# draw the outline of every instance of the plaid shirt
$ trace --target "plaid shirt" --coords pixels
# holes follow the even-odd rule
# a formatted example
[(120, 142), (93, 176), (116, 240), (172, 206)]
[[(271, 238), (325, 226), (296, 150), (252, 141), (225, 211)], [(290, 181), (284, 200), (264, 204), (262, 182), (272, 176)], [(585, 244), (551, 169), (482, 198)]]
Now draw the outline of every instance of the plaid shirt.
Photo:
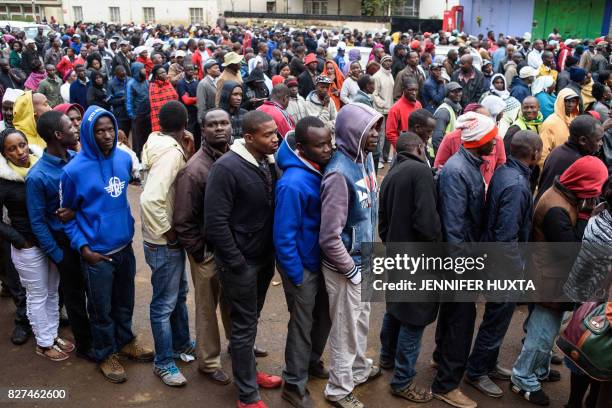
[(175, 89), (168, 80), (164, 81), (155, 80), (150, 83), (149, 94), (151, 113), (151, 124), (153, 132), (161, 130), (159, 123), (159, 113), (163, 105), (170, 100), (178, 100), (178, 95)]

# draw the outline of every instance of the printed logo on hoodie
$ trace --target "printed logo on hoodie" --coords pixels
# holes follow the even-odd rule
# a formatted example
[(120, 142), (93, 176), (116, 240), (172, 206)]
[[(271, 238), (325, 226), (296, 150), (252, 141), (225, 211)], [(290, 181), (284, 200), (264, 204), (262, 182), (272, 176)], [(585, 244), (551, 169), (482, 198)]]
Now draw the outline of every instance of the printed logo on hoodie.
[(109, 179), (108, 184), (105, 188), (105, 190), (109, 193), (111, 197), (115, 198), (120, 196), (125, 186), (125, 181), (121, 181), (118, 177), (114, 176), (110, 178)]

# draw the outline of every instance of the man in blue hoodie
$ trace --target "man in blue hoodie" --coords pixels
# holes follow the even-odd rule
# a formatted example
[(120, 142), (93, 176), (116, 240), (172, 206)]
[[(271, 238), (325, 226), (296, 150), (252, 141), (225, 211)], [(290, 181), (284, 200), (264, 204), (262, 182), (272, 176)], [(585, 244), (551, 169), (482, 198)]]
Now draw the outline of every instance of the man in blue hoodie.
[(319, 241), (322, 252), (322, 269), (329, 298), (329, 310), (332, 321), (330, 336), (330, 368), (329, 379), (324, 393), (326, 399), (336, 406), (343, 408), (363, 408), (363, 404), (353, 395), (353, 388), (379, 376), (382, 371), (366, 356), (370, 309), (370, 303), (362, 301), (361, 266), (368, 262), (362, 259), (361, 244), (375, 241), (378, 207), (378, 188), (372, 154), (377, 148), (379, 130), (382, 124), (382, 115), (365, 104), (353, 103), (344, 106), (339, 112), (336, 121), (336, 140), (337, 150), (324, 170), (321, 191), (321, 224)]
[(308, 115), (299, 121), (295, 130), (288, 132), (278, 152), (278, 166), (285, 172), (276, 187), (276, 205), (273, 236), (278, 268), (281, 275), (290, 317), (285, 352), (286, 367), (283, 373), (284, 383), (282, 397), (298, 408), (315, 407), (306, 387), (309, 374), (319, 378), (326, 378), (330, 375), (324, 369), (321, 359), (330, 329), (329, 304), (323, 276), (320, 271), (320, 248), (318, 244), (321, 219), (320, 188), (323, 167), (331, 160), (332, 148), (331, 132), (320, 119)]
[(91, 106), (85, 113), (81, 127), (81, 152), (63, 168), (60, 187), (60, 207), (73, 209), (76, 217), (65, 224), (64, 230), (71, 242), (72, 247), (81, 253), (93, 341), (92, 352), (103, 374), (109, 381), (117, 383), (127, 381), (126, 373), (118, 358), (118, 353), (140, 361), (152, 361), (154, 352), (141, 346), (132, 331), (132, 319), (135, 289), (134, 279), (136, 270), (134, 256), (131, 243), (134, 235), (134, 220), (131, 214), (127, 193), (128, 184), (131, 179), (132, 161), (130, 155), (117, 147), (118, 126), (113, 114), (99, 107)]
[(120, 129), (127, 135), (129, 135), (131, 127), (131, 121), (127, 113), (126, 102), (127, 72), (123, 66), (117, 66), (114, 71), (114, 75), (107, 85), (108, 90), (108, 94), (110, 98), (109, 102), (112, 107), (113, 114), (117, 120)]
[(126, 91), (126, 107), (128, 116), (131, 120), (132, 138), (132, 148), (140, 160), (143, 146), (146, 142), (151, 131), (149, 92), (149, 81), (147, 80), (146, 69), (142, 63), (136, 62), (131, 65), (132, 78), (128, 81)]

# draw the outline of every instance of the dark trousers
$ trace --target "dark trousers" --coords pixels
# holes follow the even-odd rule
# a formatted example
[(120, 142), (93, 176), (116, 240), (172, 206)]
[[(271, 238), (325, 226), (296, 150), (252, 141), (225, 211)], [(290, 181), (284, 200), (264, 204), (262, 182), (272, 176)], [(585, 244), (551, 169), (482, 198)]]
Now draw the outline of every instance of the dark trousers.
[(148, 138), (151, 132), (151, 128), (150, 115), (148, 114), (146, 115), (137, 116), (131, 121), (132, 133), (132, 149), (140, 160), (142, 149)]
[(77, 351), (86, 354), (90, 352), (92, 341), (91, 329), (86, 307), (86, 293), (83, 273), (81, 267), (81, 259), (79, 253), (72, 249), (70, 242), (64, 233), (55, 233), (54, 236), (63, 253), (63, 259), (57, 266), (60, 276), (59, 288), (62, 295), (64, 304), (75, 340)]
[(224, 267), (220, 269), (220, 278), (224, 295), (230, 307), (231, 332), (230, 339), (231, 355), (234, 381), (238, 389), (240, 401), (247, 404), (259, 401), (260, 397), (256, 380), (256, 365), (254, 351), (254, 347), (257, 330), (258, 318), (263, 307), (268, 287), (274, 273), (274, 257), (270, 256), (266, 259), (257, 260), (251, 262), (247, 261), (246, 268), (237, 270)]
[(199, 149), (201, 145), (201, 136), (200, 125), (197, 120), (197, 109), (193, 110), (188, 108), (188, 119), (187, 130), (192, 133), (194, 137), (194, 141), (195, 151)]
[(16, 307), (15, 320), (15, 325), (20, 325), (30, 331), (30, 324), (27, 316), (26, 303), (26, 293), (20, 281), (19, 275), (12, 262), (11, 257), (10, 243), (2, 239), (0, 249), (2, 258), (2, 262), (1, 266), (4, 270), (3, 282), (9, 291)]
[(380, 360), (387, 364), (393, 364), (395, 359), (397, 350), (398, 338), (401, 328), (401, 322), (390, 314), (391, 313), (386, 312), (383, 317), (380, 335), (381, 346), (380, 355)]
[(501, 345), (511, 322), (515, 307), (515, 303), (493, 302), (486, 302), (483, 320), (478, 331), (471, 354), (470, 354), (466, 371), (469, 379), (476, 380), (494, 370), (496, 365)]
[(323, 353), (331, 327), (331, 322), (329, 312), (329, 303), (323, 275), (320, 271), (314, 273), (304, 269), (303, 282), (299, 288), (289, 280), (284, 273), (281, 273), (285, 295), (290, 316), (286, 338), (285, 359), (286, 366), (283, 372), (283, 377), (286, 382), (296, 386), (302, 395), (305, 394), (309, 375), (309, 367), (318, 364)]
[(131, 244), (119, 251), (109, 256), (113, 261), (102, 261), (92, 265), (82, 262), (87, 292), (87, 303), (91, 324), (91, 329), (93, 337), (92, 349), (95, 360), (99, 362), (104, 360), (110, 355), (118, 352), (135, 337), (132, 331), (132, 317), (134, 305), (135, 286), (134, 279), (136, 270), (135, 265), (135, 259)]
[(131, 127), (132, 129), (132, 121), (128, 118), (124, 119), (117, 119), (118, 123), (119, 129), (123, 131), (128, 138), (129, 138)]
[(471, 302), (441, 303), (439, 311), (436, 332), (436, 349), (434, 353), (434, 359), (438, 364), (438, 370), (432, 386), (432, 392), (439, 394), (445, 394), (457, 388), (463, 376), (467, 363), (473, 336), (476, 313), (475, 303)]

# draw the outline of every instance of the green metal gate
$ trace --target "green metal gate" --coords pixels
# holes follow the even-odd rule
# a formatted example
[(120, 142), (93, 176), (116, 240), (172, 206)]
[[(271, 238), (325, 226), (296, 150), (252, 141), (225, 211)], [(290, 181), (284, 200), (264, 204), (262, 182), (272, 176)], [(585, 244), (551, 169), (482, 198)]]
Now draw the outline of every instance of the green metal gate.
[(557, 28), (563, 38), (593, 38), (598, 37), (601, 33), (601, 29), (604, 16), (605, 0), (535, 0), (533, 29), (532, 32), (534, 38), (545, 38), (552, 32), (553, 28)]

